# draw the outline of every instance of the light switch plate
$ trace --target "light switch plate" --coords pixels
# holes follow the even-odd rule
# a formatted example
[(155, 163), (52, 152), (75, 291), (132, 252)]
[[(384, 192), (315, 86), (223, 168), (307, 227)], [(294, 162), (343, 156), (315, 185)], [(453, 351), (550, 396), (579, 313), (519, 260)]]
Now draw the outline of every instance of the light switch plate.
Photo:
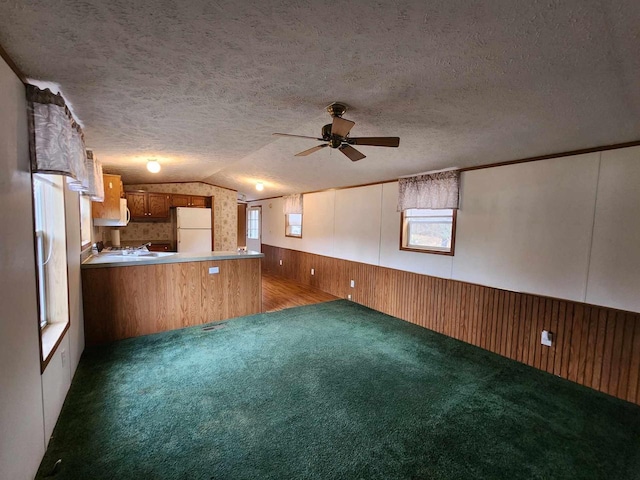
[(350, 286), (351, 288), (355, 288), (355, 281), (353, 280), (350, 281)]
[(547, 330), (543, 330), (541, 336), (541, 344), (547, 346), (552, 346), (553, 336), (553, 334)]
[(313, 268), (311, 268), (311, 274), (312, 276), (315, 275), (315, 269)]
[(209, 274), (218, 274), (219, 272), (219, 267), (215, 266), (217, 267), (210, 267), (209, 270)]

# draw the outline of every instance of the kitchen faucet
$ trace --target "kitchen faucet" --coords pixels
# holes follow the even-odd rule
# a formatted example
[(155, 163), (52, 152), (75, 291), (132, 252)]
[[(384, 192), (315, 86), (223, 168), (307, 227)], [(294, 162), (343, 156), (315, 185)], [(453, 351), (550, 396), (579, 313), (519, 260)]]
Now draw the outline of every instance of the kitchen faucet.
[(152, 245), (152, 242), (148, 242), (134, 248), (137, 250), (143, 250), (143, 249), (148, 251), (148, 247)]

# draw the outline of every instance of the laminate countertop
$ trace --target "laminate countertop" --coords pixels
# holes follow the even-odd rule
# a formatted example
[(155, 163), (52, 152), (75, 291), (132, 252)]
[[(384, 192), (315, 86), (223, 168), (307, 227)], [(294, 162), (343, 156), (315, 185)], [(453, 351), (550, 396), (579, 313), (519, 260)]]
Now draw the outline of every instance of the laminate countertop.
[(94, 253), (82, 262), (81, 268), (85, 269), (90, 268), (120, 267), (127, 266), (146, 265), (176, 263), (208, 261), (225, 260), (260, 258), (264, 257), (263, 253), (252, 251), (241, 252), (233, 251), (213, 251), (209, 252), (178, 253), (170, 252), (142, 252), (136, 255), (130, 254), (125, 255), (120, 252), (108, 252)]

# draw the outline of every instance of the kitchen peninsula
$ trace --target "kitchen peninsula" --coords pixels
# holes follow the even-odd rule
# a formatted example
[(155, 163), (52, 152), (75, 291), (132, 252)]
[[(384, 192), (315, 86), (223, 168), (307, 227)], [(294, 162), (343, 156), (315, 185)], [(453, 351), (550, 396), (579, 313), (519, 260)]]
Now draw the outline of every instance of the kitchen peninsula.
[(264, 255), (257, 252), (216, 251), (203, 253), (180, 253), (148, 252), (144, 255), (122, 255), (107, 253), (92, 255), (82, 263), (82, 283), (86, 345), (92, 345), (222, 320), (261, 312), (261, 259)]

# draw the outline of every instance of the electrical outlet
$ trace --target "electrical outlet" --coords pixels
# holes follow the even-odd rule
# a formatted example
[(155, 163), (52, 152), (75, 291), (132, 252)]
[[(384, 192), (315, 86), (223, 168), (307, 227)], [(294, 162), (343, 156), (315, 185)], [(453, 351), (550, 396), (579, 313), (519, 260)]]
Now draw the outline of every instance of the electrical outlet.
[(62, 366), (65, 367), (66, 367), (67, 359), (66, 350), (62, 350), (61, 352), (61, 356)]
[(348, 294), (347, 299), (350, 300), (352, 299), (352, 295), (350, 294)]
[(315, 269), (313, 268), (311, 268), (311, 274), (312, 276), (315, 275)]
[(552, 346), (553, 338), (553, 334), (547, 330), (543, 330), (541, 336), (541, 344), (547, 346)]
[(350, 281), (350, 286), (351, 288), (355, 288), (355, 281), (353, 280)]
[(282, 266), (283, 265), (283, 261), (281, 260), (279, 260), (279, 265)]
[(209, 274), (218, 274), (219, 272), (219, 267), (215, 266), (217, 267), (209, 267)]

